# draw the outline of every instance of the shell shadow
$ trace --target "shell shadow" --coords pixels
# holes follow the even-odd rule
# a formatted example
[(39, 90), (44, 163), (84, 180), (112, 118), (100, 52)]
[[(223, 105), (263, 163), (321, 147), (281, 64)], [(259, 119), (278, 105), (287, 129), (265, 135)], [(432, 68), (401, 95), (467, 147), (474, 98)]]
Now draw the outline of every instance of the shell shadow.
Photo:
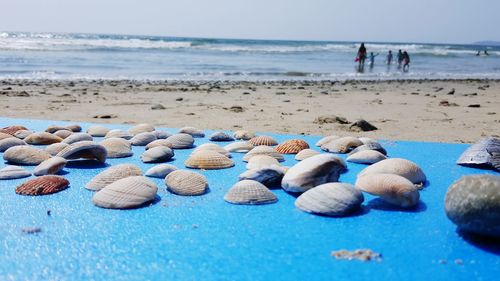
[(474, 246), (484, 251), (491, 253), (495, 255), (500, 256), (500, 238), (485, 236), (464, 231), (457, 228), (457, 231), (458, 235), (462, 237), (465, 241)]
[(423, 212), (428, 209), (427, 208), (426, 204), (422, 201), (420, 200), (418, 204), (414, 207), (410, 208), (405, 208), (396, 206), (386, 202), (382, 199), (380, 198), (376, 198), (371, 200), (370, 200), (367, 205), (368, 208), (377, 210), (388, 211), (393, 211), (415, 213)]
[(71, 160), (73, 161), (68, 161), (68, 162), (65, 167), (67, 168), (84, 169), (88, 169), (105, 168), (110, 166), (110, 164), (104, 163), (98, 162), (100, 161), (90, 160)]
[(57, 174), (57, 175), (61, 175), (60, 176), (69, 174), (69, 172), (63, 169), (64, 170), (60, 170)]

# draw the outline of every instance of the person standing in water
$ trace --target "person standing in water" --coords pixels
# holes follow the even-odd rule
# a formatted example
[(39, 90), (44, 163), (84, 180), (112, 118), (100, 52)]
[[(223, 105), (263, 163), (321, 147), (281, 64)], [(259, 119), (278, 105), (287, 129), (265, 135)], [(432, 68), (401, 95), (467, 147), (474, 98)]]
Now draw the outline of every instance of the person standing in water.
[(375, 54), (372, 52), (371, 52), (369, 56), (370, 63), (370, 67), (373, 67), (374, 65), (374, 63), (375, 57), (379, 55), (379, 53)]
[(392, 50), (388, 50), (390, 51), (388, 52), (386, 61), (387, 65), (391, 65), (392, 63), (393, 57)]
[(401, 67), (403, 60), (403, 54), (401, 48), (398, 52), (397, 56), (398, 66)]
[(361, 43), (361, 45), (359, 49), (358, 50), (356, 61), (358, 61), (358, 67), (360, 70), (363, 66), (364, 67), (365, 60), (367, 55), (367, 51), (365, 47), (364, 43)]
[(404, 51), (403, 56), (403, 61), (402, 59), (403, 65), (403, 71), (407, 72), (409, 70), (410, 58), (410, 57), (407, 51)]

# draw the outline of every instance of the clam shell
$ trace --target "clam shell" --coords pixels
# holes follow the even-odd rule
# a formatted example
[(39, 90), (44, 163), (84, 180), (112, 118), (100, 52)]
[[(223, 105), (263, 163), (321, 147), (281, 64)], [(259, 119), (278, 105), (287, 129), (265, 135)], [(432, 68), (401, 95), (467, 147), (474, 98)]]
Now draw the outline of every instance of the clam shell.
[(333, 140), (341, 138), (339, 136), (331, 135), (329, 136), (324, 137), (317, 142), (316, 143), (315, 145), (318, 147), (320, 147), (325, 144)]
[(233, 137), (238, 140), (249, 140), (255, 137), (256, 136), (254, 132), (252, 132), (245, 130), (239, 130), (235, 132), (234, 131)]
[(147, 144), (145, 148), (147, 150), (154, 147), (160, 146), (164, 146), (170, 148), (174, 147), (173, 146), (173, 144), (167, 140), (165, 139), (157, 139)]
[(212, 134), (209, 139), (211, 141), (218, 141), (223, 142), (230, 141), (234, 141), (234, 138), (226, 133), (224, 132), (216, 132)]
[(273, 148), (268, 146), (262, 145), (254, 148), (243, 156), (243, 161), (248, 162), (253, 156), (260, 155), (267, 155), (277, 159), (280, 162), (284, 161), (284, 157)]
[(86, 141), (93, 141), (93, 137), (90, 135), (86, 133), (74, 133), (69, 136), (65, 138), (62, 142), (69, 144), (72, 144), (77, 142)]
[(137, 134), (130, 140), (132, 145), (137, 146), (145, 146), (151, 142), (156, 140), (156, 134), (155, 134), (152, 132), (142, 132), (144, 133), (139, 133)]
[(346, 160), (346, 161), (355, 163), (364, 164), (373, 164), (386, 159), (388, 158), (383, 154), (377, 151), (373, 150), (363, 150), (348, 156)]
[(32, 195), (30, 196), (44, 195), (56, 193), (65, 189), (69, 186), (69, 181), (62, 177), (53, 175), (47, 175), (31, 179), (20, 185), (16, 188), (15, 193), (22, 195)]
[(364, 192), (381, 197), (385, 202), (402, 207), (412, 207), (418, 204), (419, 200), (419, 192), (416, 186), (409, 180), (401, 176), (394, 174), (368, 174), (358, 177), (355, 185)]
[(371, 143), (364, 144), (362, 145), (357, 147), (348, 153), (350, 155), (354, 154), (361, 151), (368, 150), (372, 150), (377, 151), (383, 154), (383, 155), (387, 155), (387, 151), (378, 143), (377, 142), (373, 142)]
[(268, 146), (274, 146), (278, 144), (278, 142), (273, 138), (272, 137), (263, 135), (264, 136), (258, 136), (251, 139), (248, 142), (255, 146), (259, 146), (263, 145)]
[(59, 152), (56, 156), (62, 157), (68, 160), (78, 159), (82, 158), (87, 159), (94, 159), (102, 163), (106, 162), (107, 152), (105, 147), (92, 141), (82, 141), (71, 144)]
[(4, 139), (13, 137), (14, 136), (6, 133), (0, 132), (0, 140), (3, 140)]
[(369, 174), (395, 174), (404, 177), (410, 181), (415, 184), (424, 183), (426, 180), (426, 176), (418, 165), (411, 161), (405, 159), (399, 158), (389, 158), (376, 163), (366, 168), (359, 173), (358, 176), (359, 177)]
[(471, 146), (466, 150), (462, 154), (459, 158), (456, 163), (460, 165), (471, 166), (493, 166), (492, 161), (492, 153), (500, 153), (500, 138), (496, 138), (490, 137), (481, 140)]
[(363, 143), (358, 139), (354, 137), (343, 137), (341, 138), (335, 139), (327, 143), (322, 145), (321, 148), (322, 150), (333, 153), (347, 153), (350, 149), (363, 145)]
[(232, 167), (234, 166), (234, 162), (227, 157), (217, 152), (210, 150), (201, 150), (197, 152), (190, 155), (188, 159), (184, 163), (186, 167), (190, 168), (203, 169), (222, 169)]
[(26, 145), (26, 142), (20, 139), (9, 135), (11, 137), (0, 140), (0, 152), (3, 152), (10, 148), (10, 147), (22, 145)]
[(256, 181), (250, 180), (242, 180), (233, 185), (224, 196), (224, 200), (230, 203), (234, 204), (255, 205), (268, 204), (277, 202), (277, 198), (267, 187), (260, 183)]
[(498, 171), (500, 171), (500, 153), (492, 153), (492, 156), (490, 160), (493, 167), (495, 169)]
[(265, 167), (267, 167), (275, 165), (280, 166), (279, 161), (275, 158), (268, 155), (255, 155), (248, 160), (248, 164), (246, 166), (247, 169), (257, 169)]
[(87, 133), (93, 137), (103, 137), (111, 130), (106, 127), (101, 125), (92, 125), (94, 126), (90, 126), (87, 130)]
[(364, 200), (364, 197), (361, 191), (349, 184), (343, 183), (326, 183), (308, 190), (298, 197), (295, 202), (295, 206), (301, 210), (306, 212), (328, 216), (346, 216), (359, 209)]
[(1, 129), (0, 130), (1, 133), (10, 134), (8, 135), (14, 136), (15, 133), (20, 130), (27, 130), (29, 129), (21, 125), (11, 125), (13, 126), (8, 126)]
[(86, 189), (97, 191), (102, 189), (108, 185), (118, 180), (129, 177), (134, 176), (142, 176), (142, 171), (138, 166), (131, 164), (120, 164), (111, 167), (105, 170), (98, 174), (88, 182), (85, 186)]
[(175, 170), (168, 174), (165, 178), (165, 183), (169, 191), (175, 194), (186, 196), (192, 196), (201, 195), (206, 193), (208, 184), (205, 176), (195, 172), (186, 170)]
[(296, 164), (290, 168), (283, 178), (282, 183), (283, 189), (289, 192), (303, 192), (316, 186), (326, 183), (338, 181), (339, 176), (342, 171), (346, 169), (346, 165), (342, 159), (332, 154), (320, 154), (308, 158)]
[(100, 142), (101, 145), (105, 147), (108, 153), (108, 158), (120, 158), (129, 157), (133, 155), (133, 151), (132, 150), (130, 141), (127, 140), (122, 138), (116, 138), (112, 137), (114, 138), (107, 138)]
[(297, 153), (294, 160), (301, 161), (312, 156), (314, 156), (319, 154), (321, 153), (315, 150), (309, 149), (304, 149)]
[(203, 138), (205, 135), (203, 131), (197, 128), (193, 127), (192, 127), (186, 126), (188, 127), (184, 127), (179, 130), (178, 133), (183, 134), (188, 134), (192, 136), (192, 137)]
[(171, 159), (174, 155), (174, 154), (173, 150), (167, 147), (163, 146), (157, 146), (145, 151), (140, 157), (142, 162), (147, 163), (154, 163), (165, 162)]
[(67, 160), (61, 157), (56, 156), (48, 159), (39, 164), (34, 170), (33, 174), (36, 176), (40, 176), (52, 174), (56, 174), (61, 170), (62, 170), (67, 163)]
[(155, 183), (145, 177), (139, 176), (133, 176), (120, 179), (108, 185), (104, 188), (95, 193), (92, 199), (93, 203), (98, 207), (114, 209), (126, 209), (139, 207), (148, 202), (153, 201), (157, 193), (157, 187)]
[(63, 139), (65, 139), (74, 133), (74, 132), (71, 131), (66, 129), (63, 129), (59, 130), (53, 133), (55, 135)]
[(31, 146), (25, 145), (19, 146), (14, 146), (6, 150), (3, 155), (4, 160), (10, 163), (24, 165), (37, 165), (51, 157), (51, 155), (43, 150)]
[(143, 123), (144, 124), (139, 124), (132, 127), (128, 129), (128, 132), (134, 136), (138, 134), (147, 132), (151, 132), (155, 131), (155, 127), (149, 124)]
[(225, 149), (216, 144), (212, 143), (204, 143), (196, 148), (193, 152), (193, 153), (197, 152), (201, 150), (210, 150), (215, 151), (226, 156), (227, 157), (231, 158), (231, 154)]
[(67, 127), (56, 125), (51, 125), (45, 129), (45, 132), (51, 133), (52, 134), (57, 131), (60, 130), (70, 130), (65, 128)]
[(81, 132), (82, 130), (81, 126), (77, 124), (71, 124), (64, 127), (64, 128), (73, 132)]
[(133, 135), (129, 133), (119, 129), (112, 129), (114, 130), (110, 130), (105, 136), (105, 138), (122, 138), (128, 140), (130, 140), (133, 136)]
[(53, 156), (57, 155), (60, 151), (69, 146), (69, 144), (65, 143), (53, 143), (55, 144), (48, 145), (45, 149), (45, 151), (49, 153), (49, 154)]
[(30, 135), (30, 134), (35, 133), (29, 130), (18, 130), (18, 131), (14, 133), (14, 135), (16, 138), (23, 139)]
[(164, 179), (167, 175), (174, 171), (178, 169), (176, 166), (169, 164), (160, 164), (155, 166), (154, 166), (148, 170), (145, 174), (145, 176), (151, 177), (160, 178)]
[(364, 145), (368, 144), (373, 143), (378, 143), (378, 141), (374, 139), (367, 137), (360, 137), (358, 138)]
[(310, 148), (309, 147), (309, 145), (305, 141), (298, 139), (292, 139), (294, 140), (289, 140), (277, 146), (276, 149), (279, 153), (286, 154), (296, 154), (302, 150)]
[(171, 143), (172, 143), (172, 148), (177, 149), (188, 149), (193, 147), (194, 141), (193, 137), (191, 135), (183, 133), (178, 133), (180, 134), (175, 134), (165, 139)]
[(63, 141), (63, 139), (57, 136), (47, 132), (38, 132), (30, 135), (25, 138), (24, 141), (29, 144), (36, 145), (46, 145), (56, 143)]
[(165, 139), (173, 135), (169, 132), (165, 131), (157, 131), (157, 130), (153, 132), (156, 135), (157, 139)]
[(10, 165), (0, 169), (0, 180), (5, 180), (22, 178), (31, 176), (31, 173), (29, 172), (25, 169), (21, 167), (17, 166), (10, 166)]
[(286, 171), (280, 166), (275, 165), (273, 166), (269, 166), (255, 169), (247, 170), (238, 176), (239, 181), (246, 180), (253, 180), (261, 183), (268, 187), (280, 187), (281, 181)]
[(246, 141), (241, 141), (237, 142), (231, 143), (225, 146), (223, 148), (229, 152), (241, 153), (245, 153), (249, 151), (254, 148), (254, 146)]

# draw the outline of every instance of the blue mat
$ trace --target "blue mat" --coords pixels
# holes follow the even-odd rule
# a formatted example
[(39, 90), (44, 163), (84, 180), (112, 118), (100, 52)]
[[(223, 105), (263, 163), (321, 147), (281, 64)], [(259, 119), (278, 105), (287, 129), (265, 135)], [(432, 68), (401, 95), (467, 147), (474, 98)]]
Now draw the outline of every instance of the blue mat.
[[(275, 204), (260, 206), (242, 206), (229, 204), (223, 200), (224, 193), (237, 181), (237, 176), (246, 169), (241, 154), (232, 153), (236, 166), (230, 169), (211, 171), (198, 171), (208, 178), (210, 189), (208, 194), (197, 197), (181, 197), (167, 192), (162, 179), (153, 179), (159, 187), (159, 200), (149, 207), (125, 211), (101, 209), (91, 203), (92, 192), (84, 188), (85, 183), (107, 167), (88, 165), (73, 165), (64, 169), (64, 175), (71, 183), (70, 188), (50, 196), (31, 197), (14, 194), (15, 187), (27, 179), (0, 181), (0, 280), (272, 280), (426, 280), (493, 280), (500, 276), (500, 246), (494, 242), (480, 241), (459, 235), (444, 213), (444, 196), (450, 184), (463, 175), (496, 172), (458, 166), (455, 161), (468, 145), (401, 141), (393, 142), (381, 141), (391, 157), (406, 158), (419, 164), (426, 174), (430, 184), (421, 192), (421, 202), (416, 210), (404, 211), (387, 207), (372, 196), (366, 195), (363, 210), (351, 217), (333, 218), (311, 215), (294, 208), (294, 197), (281, 190), (272, 190), (280, 200)], [(381, 262), (369, 262), (337, 260), (330, 255), (333, 250), (369, 248), (384, 255)], [(69, 124), (65, 122), (0, 118), (0, 127), (20, 123), (38, 132), (53, 124)], [(134, 147), (134, 157), (107, 160), (107, 166), (130, 162), (137, 164), (145, 171), (154, 164), (143, 164), (139, 158), (145, 147)], [(348, 172), (341, 175), (340, 181), (354, 183), (357, 174), (365, 165), (348, 163)], [(319, 137), (269, 134), (279, 141), (299, 137), (305, 140), (313, 147)], [(175, 161), (169, 163), (184, 169), (183, 161), (192, 150), (175, 150)], [(41, 227), (42, 232), (30, 235), (21, 232), (25, 227)], [(292, 166), (297, 162), (288, 154), (283, 165)], [(109, 128), (129, 128), (124, 125), (108, 125)], [(208, 139), (195, 139), (197, 146)], [(80, 123), (85, 130), (91, 124)]]

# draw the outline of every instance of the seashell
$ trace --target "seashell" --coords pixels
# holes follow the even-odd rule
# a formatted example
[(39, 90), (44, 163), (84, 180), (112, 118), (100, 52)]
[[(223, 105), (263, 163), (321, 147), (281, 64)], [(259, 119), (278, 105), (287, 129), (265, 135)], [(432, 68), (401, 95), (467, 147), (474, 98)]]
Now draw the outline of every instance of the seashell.
[(131, 164), (120, 164), (111, 167), (105, 170), (98, 174), (88, 182), (85, 186), (86, 189), (97, 191), (102, 189), (108, 185), (118, 180), (129, 177), (134, 176), (142, 176), (142, 171), (138, 166)]
[(10, 148), (10, 147), (22, 145), (27, 145), (26, 142), (20, 139), (9, 135), (11, 137), (0, 140), (0, 152), (3, 152)]
[(15, 133), (20, 130), (27, 130), (29, 129), (21, 125), (13, 125), (11, 126), (5, 127), (1, 129), (0, 130), (1, 133), (10, 134), (8, 135), (14, 136)]
[(34, 133), (26, 137), (24, 140), (26, 143), (34, 145), (47, 145), (60, 142), (64, 140), (63, 139), (57, 136), (47, 132), (37, 132), (39, 133)]
[(194, 141), (193, 137), (191, 135), (183, 133), (178, 133), (180, 134), (175, 134), (165, 139), (171, 143), (172, 143), (172, 148), (177, 149), (188, 149), (193, 147)]
[(233, 137), (229, 135), (224, 132), (216, 132), (212, 134), (209, 139), (211, 141), (218, 141), (223, 142), (230, 141), (234, 141), (234, 139)]
[(383, 154), (383, 155), (387, 155), (387, 152), (379, 143), (375, 142), (371, 142), (373, 143), (364, 144), (360, 146), (357, 147), (348, 153), (350, 155), (351, 155), (358, 152), (366, 150), (372, 150), (377, 151)]
[(186, 196), (190, 196), (201, 195), (206, 193), (208, 184), (205, 176), (195, 172), (186, 170), (175, 170), (168, 174), (165, 178), (165, 183), (169, 191), (175, 194)]
[(133, 151), (132, 150), (130, 141), (127, 140), (122, 138), (118, 138), (112, 137), (114, 138), (107, 138), (101, 141), (100, 144), (106, 148), (108, 154), (107, 158), (120, 158), (129, 157), (133, 155)]
[(495, 169), (498, 171), (500, 171), (500, 152), (498, 153), (494, 152), (493, 154), (492, 152), (492, 156), (490, 160), (493, 167)]
[(297, 153), (294, 160), (301, 161), (312, 156), (320, 154), (320, 152), (310, 149), (304, 149)]
[(250, 158), (256, 155), (267, 155), (277, 159), (280, 162), (284, 161), (284, 157), (273, 148), (268, 146), (261, 145), (254, 148), (243, 156), (243, 161), (247, 162), (251, 159)]
[(174, 147), (173, 146), (173, 144), (169, 141), (165, 139), (157, 139), (147, 144), (145, 148), (147, 150), (154, 147), (160, 146), (164, 146), (170, 148)]
[(105, 138), (122, 138), (128, 140), (129, 140), (134, 136), (129, 133), (119, 129), (112, 129), (114, 130), (110, 130), (105, 136)]
[(29, 172), (25, 169), (21, 167), (17, 166), (10, 166), (10, 165), (0, 169), (0, 180), (18, 179), (31, 176), (31, 173)]
[(62, 157), (68, 160), (81, 159), (79, 158), (90, 159), (94, 159), (102, 163), (106, 162), (107, 152), (105, 147), (92, 141), (81, 141), (72, 144), (60, 151), (56, 156)]
[(151, 132), (142, 132), (144, 133), (139, 133), (134, 136), (130, 141), (132, 145), (137, 146), (144, 146), (157, 139), (155, 134)]
[(90, 126), (87, 130), (87, 133), (93, 137), (103, 137), (111, 130), (106, 127), (101, 125), (92, 125), (94, 126)]
[(132, 127), (128, 129), (128, 132), (134, 136), (138, 134), (147, 132), (151, 132), (155, 131), (155, 127), (149, 124), (143, 123), (144, 124), (139, 124)]
[(171, 159), (174, 155), (174, 154), (173, 150), (167, 147), (163, 146), (157, 146), (145, 151), (140, 157), (142, 162), (147, 163), (154, 163), (165, 162)]
[(373, 164), (386, 159), (388, 158), (383, 154), (377, 151), (373, 150), (363, 150), (348, 156), (346, 160), (346, 161), (355, 163), (364, 164)]
[(18, 131), (14, 133), (14, 135), (16, 138), (23, 139), (30, 135), (31, 134), (35, 132), (28, 130), (18, 130)]
[(350, 149), (363, 145), (363, 143), (358, 139), (354, 137), (343, 137), (341, 138), (335, 139), (327, 143), (322, 145), (321, 148), (322, 150), (333, 153), (347, 153)]
[(232, 167), (234, 166), (234, 162), (227, 157), (215, 151), (211, 150), (201, 150), (197, 152), (190, 155), (188, 159), (184, 162), (185, 166), (189, 168), (204, 169), (222, 169)]
[(82, 141), (93, 141), (93, 137), (90, 135), (86, 133), (73, 133), (62, 141), (63, 142), (69, 144), (71, 144)]
[(148, 179), (142, 176), (133, 176), (120, 179), (106, 186), (94, 194), (92, 200), (95, 205), (99, 207), (113, 209), (126, 209), (139, 207), (146, 203), (154, 200), (158, 189), (155, 183)]
[(63, 139), (65, 139), (71, 135), (73, 134), (73, 132), (69, 130), (65, 129), (60, 129), (62, 130), (59, 130), (53, 133), (55, 135)]
[[(0, 132), (0, 140), (3, 140), (4, 139), (13, 137), (14, 136), (6, 133)], [(26, 130), (21, 130), (24, 131)]]
[(210, 150), (215, 151), (226, 156), (227, 157), (231, 158), (232, 157), (230, 153), (226, 150), (218, 145), (213, 143), (204, 143), (196, 148), (193, 152), (194, 153), (195, 153), (201, 150)]
[(285, 171), (282, 167), (275, 165), (271, 166), (268, 166), (255, 169), (248, 170), (239, 175), (238, 179), (241, 181), (244, 180), (253, 180), (261, 183), (268, 187), (280, 187), (282, 179), (285, 173)]
[(310, 148), (309, 147), (309, 145), (305, 141), (298, 139), (292, 139), (294, 140), (289, 140), (284, 142), (276, 147), (276, 151), (283, 154), (296, 154), (302, 150)]
[(308, 158), (296, 164), (290, 168), (283, 178), (282, 182), (282, 186), (285, 191), (292, 192), (303, 192), (316, 186), (326, 183), (339, 181), (338, 180), (340, 173), (346, 169), (346, 165), (342, 159), (332, 154), (320, 154)]
[(49, 145), (45, 148), (45, 151), (49, 153), (49, 154), (53, 156), (57, 155), (60, 151), (69, 146), (69, 144), (60, 142), (62, 143), (56, 143)]
[(295, 202), (295, 206), (301, 210), (310, 213), (328, 216), (333, 216), (337, 217), (342, 216), (346, 216), (359, 209), (364, 200), (364, 197), (361, 191), (349, 184), (343, 183), (326, 183), (308, 190), (298, 197)]
[(173, 135), (169, 132), (165, 131), (154, 131), (155, 135), (156, 135), (157, 139), (165, 139)]
[(249, 140), (255, 137), (256, 136), (255, 133), (247, 131), (248, 130), (239, 130), (235, 132), (234, 131), (233, 137), (238, 140)]
[(491, 138), (485, 138), (479, 141), (471, 146), (466, 150), (462, 154), (459, 158), (456, 163), (460, 165), (469, 166), (482, 166), (493, 167), (492, 158), (492, 153), (500, 153), (500, 138), (489, 137)]
[(203, 131), (197, 128), (193, 127), (182, 127), (178, 132), (179, 133), (192, 135), (190, 136), (195, 137), (203, 138), (205, 135)]
[(332, 135), (324, 137), (317, 142), (316, 143), (315, 145), (318, 147), (320, 147), (325, 144), (336, 139), (337, 139), (341, 138), (339, 136)]
[(53, 134), (55, 132), (59, 130), (70, 130), (65, 127), (57, 125), (50, 125), (45, 131), (45, 132)]
[(412, 207), (418, 204), (419, 200), (419, 192), (417, 187), (410, 181), (404, 177), (396, 174), (388, 174), (379, 173), (375, 174), (366, 174), (357, 178), (355, 186), (363, 191), (373, 195), (378, 196), (388, 203), (402, 207)]
[(358, 138), (364, 145), (368, 144), (373, 143), (378, 143), (378, 141), (374, 139), (367, 137), (360, 137)]
[(29, 195), (34, 196), (51, 194), (56, 193), (65, 189), (69, 186), (69, 181), (62, 177), (53, 175), (47, 175), (31, 179), (18, 186), (15, 191), (17, 194), (24, 195)]
[(81, 126), (77, 124), (71, 124), (69, 125), (64, 127), (64, 128), (73, 132), (81, 132), (82, 130)]
[(272, 165), (280, 166), (279, 161), (275, 158), (268, 155), (255, 155), (248, 160), (248, 164), (246, 166), (247, 169), (257, 169), (265, 167), (274, 166)]
[(231, 143), (225, 146), (224, 147), (225, 150), (229, 152), (241, 153), (245, 153), (249, 151), (255, 147), (247, 141), (240, 141), (238, 142)]
[(395, 174), (404, 177), (410, 181), (415, 184), (424, 183), (426, 180), (426, 176), (418, 165), (408, 160), (399, 158), (389, 158), (376, 163), (368, 167), (363, 170), (358, 174), (358, 178), (367, 174), (381, 174), (379, 173), (388, 174)]
[(235, 204), (254, 205), (269, 204), (274, 203), (278, 201), (277, 197), (265, 186), (261, 183), (256, 181), (250, 180), (242, 180), (233, 185), (224, 196), (224, 200), (230, 203)]
[(56, 174), (61, 170), (62, 170), (67, 163), (67, 160), (61, 157), (56, 156), (48, 159), (39, 164), (34, 170), (33, 174), (36, 176), (40, 176), (52, 174)]
[(258, 136), (251, 139), (248, 142), (255, 146), (259, 146), (263, 145), (268, 146), (274, 146), (278, 144), (278, 142), (273, 138), (272, 137), (263, 135), (264, 136)]
[(15, 146), (11, 147), (4, 152), (3, 157), (7, 162), (15, 164), (24, 165), (37, 165), (51, 157), (51, 155), (43, 150), (27, 145), (21, 145), (19, 146)]
[(145, 174), (145, 176), (153, 177), (158, 178), (164, 178), (169, 174), (174, 171), (177, 170), (177, 167), (173, 165), (169, 164), (161, 164), (154, 166), (148, 170)]

